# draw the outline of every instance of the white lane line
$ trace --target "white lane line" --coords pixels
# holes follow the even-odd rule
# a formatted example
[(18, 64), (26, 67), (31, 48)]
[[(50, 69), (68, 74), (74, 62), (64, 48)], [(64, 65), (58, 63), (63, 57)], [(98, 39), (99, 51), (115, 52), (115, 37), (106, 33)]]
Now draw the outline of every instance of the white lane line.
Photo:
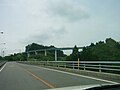
[[(92, 77), (88, 76), (85, 76), (73, 73), (63, 71), (52, 69), (45, 68), (43, 69), (50, 70), (58, 72), (67, 74), (76, 76), (80, 76), (80, 77), (92, 79), (101, 81), (110, 83), (114, 84), (118, 84), (118, 82), (111, 81), (102, 79)], [(43, 68), (43, 67), (42, 66), (42, 68)]]
[(84, 76), (79, 74), (72, 73), (63, 71), (52, 69), (41, 67), (36, 66), (36, 67), (41, 68), (48, 70), (55, 71), (56, 72), (63, 73), (71, 75), (77, 76), (85, 78), (92, 79), (105, 82), (113, 84), (120, 84), (117, 82), (112, 81), (101, 79), (88, 76)]
[[(38, 68), (41, 68), (46, 70), (53, 71), (57, 72), (71, 75), (76, 76), (77, 76), (90, 79), (96, 80), (109, 83), (114, 84), (120, 84), (117, 82), (111, 81), (97, 78), (92, 77), (88, 76), (84, 76), (79, 74), (72, 73), (63, 71), (52, 69), (43, 67), (32, 65), (31, 66)], [(24, 63), (24, 65), (25, 65), (25, 64)], [(30, 66), (31, 65), (29, 65), (29, 66)]]
[(5, 63), (3, 67), (2, 65), (2, 69), (1, 67), (0, 72), (4, 69), (7, 63), (6, 64)]

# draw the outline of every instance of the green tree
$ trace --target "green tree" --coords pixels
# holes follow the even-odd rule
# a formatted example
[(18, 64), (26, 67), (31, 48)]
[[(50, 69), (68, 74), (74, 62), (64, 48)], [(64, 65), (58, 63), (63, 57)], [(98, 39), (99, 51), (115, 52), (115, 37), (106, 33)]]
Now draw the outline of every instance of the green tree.
[(71, 55), (66, 58), (67, 60), (74, 61), (76, 60), (77, 61), (79, 57), (79, 52), (77, 46), (75, 45), (73, 49), (73, 51)]
[[(37, 51), (37, 55), (36, 56), (34, 52), (31, 52), (30, 55), (29, 59), (43, 60), (47, 61), (45, 60), (54, 61), (55, 51), (54, 50), (50, 50), (48, 51), (47, 52), (47, 56), (45, 56), (45, 51)], [(53, 49), (57, 47), (52, 46), (54, 45), (48, 46), (41, 45), (34, 43), (31, 44), (26, 46), (26, 51), (25, 49), (26, 52), (34, 50), (48, 49), (54, 48)], [(64, 60), (65, 57), (66, 59), (66, 55), (62, 52), (64, 51), (58, 50), (57, 52), (58, 56), (58, 60)]]
[(114, 40), (110, 38), (107, 38), (106, 41), (106, 43), (105, 43), (102, 41), (97, 42), (96, 45), (91, 44), (90, 46), (84, 47), (82, 52), (80, 52), (80, 56), (81, 58), (79, 59), (86, 60), (120, 60), (120, 47), (119, 49), (120, 45), (120, 44)]

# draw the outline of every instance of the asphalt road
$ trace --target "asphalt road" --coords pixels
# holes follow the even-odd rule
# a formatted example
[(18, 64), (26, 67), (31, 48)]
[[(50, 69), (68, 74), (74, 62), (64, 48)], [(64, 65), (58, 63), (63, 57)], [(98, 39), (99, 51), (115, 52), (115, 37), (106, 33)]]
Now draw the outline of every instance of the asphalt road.
[(39, 90), (55, 88), (65, 87), (74, 86), (86, 85), (95, 84), (103, 84), (108, 83), (108, 82), (95, 79), (92, 78), (82, 77), (78, 75), (71, 74), (60, 71), (48, 69), (41, 67), (31, 65), (21, 64), (13, 62), (7, 62), (3, 69), (2, 71), (1, 69), (0, 76), (0, 90)]

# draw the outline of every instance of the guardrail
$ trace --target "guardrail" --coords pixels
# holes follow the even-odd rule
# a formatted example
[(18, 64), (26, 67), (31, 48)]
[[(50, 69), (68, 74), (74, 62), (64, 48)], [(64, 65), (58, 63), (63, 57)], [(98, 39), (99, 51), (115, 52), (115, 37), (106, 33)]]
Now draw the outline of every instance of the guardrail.
[(0, 68), (7, 62), (5, 61), (0, 61)]
[(99, 72), (102, 73), (100, 72), (112, 73), (116, 74), (120, 74), (120, 61), (20, 61), (20, 63), (30, 64), (44, 66), (60, 67), (65, 68), (70, 68), (72, 69), (85, 70), (83, 71), (87, 70)]

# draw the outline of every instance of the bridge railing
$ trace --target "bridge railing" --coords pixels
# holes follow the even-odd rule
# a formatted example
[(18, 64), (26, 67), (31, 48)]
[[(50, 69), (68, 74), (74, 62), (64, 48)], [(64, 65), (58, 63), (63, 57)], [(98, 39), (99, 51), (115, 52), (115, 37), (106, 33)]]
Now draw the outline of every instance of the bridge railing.
[(5, 61), (0, 61), (0, 68), (7, 62)]
[(88, 70), (90, 71), (101, 72), (99, 73), (104, 72), (109, 73), (120, 74), (120, 61), (78, 61), (80, 62), (76, 61), (21, 61), (21, 63), (29, 64), (36, 65), (45, 66), (58, 67), (67, 68), (81, 70), (85, 70), (83, 71)]

